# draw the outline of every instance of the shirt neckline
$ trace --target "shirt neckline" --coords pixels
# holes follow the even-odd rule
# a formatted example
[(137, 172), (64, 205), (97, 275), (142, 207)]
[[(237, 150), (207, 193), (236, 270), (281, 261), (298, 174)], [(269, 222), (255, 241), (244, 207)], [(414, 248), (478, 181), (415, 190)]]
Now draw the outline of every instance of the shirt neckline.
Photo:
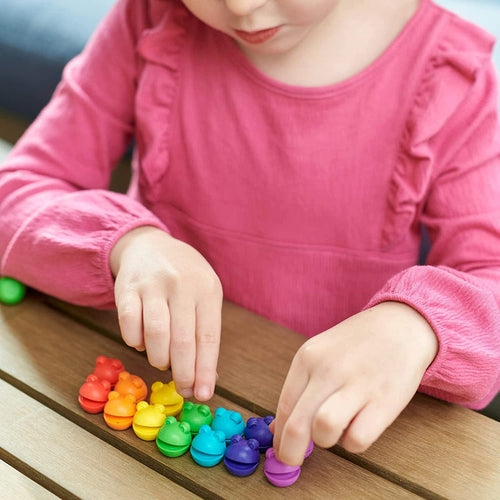
[(220, 33), (229, 55), (234, 63), (241, 67), (250, 78), (260, 85), (278, 93), (301, 97), (320, 98), (344, 92), (357, 85), (376, 72), (390, 59), (411, 36), (414, 29), (426, 11), (431, 0), (420, 0), (420, 4), (415, 12), (388, 46), (376, 59), (356, 74), (341, 81), (329, 85), (319, 86), (301, 86), (288, 84), (267, 75), (254, 65), (237, 46), (234, 40), (228, 35)]

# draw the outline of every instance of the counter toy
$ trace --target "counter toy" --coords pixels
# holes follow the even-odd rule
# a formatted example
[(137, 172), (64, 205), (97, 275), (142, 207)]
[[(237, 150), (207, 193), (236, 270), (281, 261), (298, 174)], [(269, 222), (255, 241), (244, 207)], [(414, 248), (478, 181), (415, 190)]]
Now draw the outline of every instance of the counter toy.
[(262, 454), (273, 445), (273, 435), (269, 428), (269, 424), (274, 420), (274, 417), (269, 415), (265, 417), (250, 417), (247, 421), (247, 423), (243, 433), (247, 439), (256, 439), (259, 443), (259, 450)]
[(208, 405), (195, 403), (189, 401), (184, 403), (181, 411), (178, 417), (179, 421), (184, 421), (189, 423), (193, 437), (198, 433), (200, 428), (204, 425), (210, 426), (213, 420), (213, 415)]
[(145, 400), (147, 396), (148, 392), (147, 386), (143, 379), (136, 375), (133, 375), (126, 371), (122, 371), (118, 376), (118, 380), (115, 385), (114, 390), (119, 393), (124, 395), (128, 394), (132, 394), (135, 398), (135, 402), (139, 402)]
[(178, 422), (174, 416), (168, 416), (158, 434), (156, 441), (157, 446), (161, 453), (169, 457), (178, 457), (187, 452), (192, 442), (192, 438), (189, 424), (186, 422)]
[(307, 448), (305, 453), (304, 458), (306, 458), (310, 456), (314, 448), (314, 443), (312, 439), (309, 443), (308, 448)]
[(280, 487), (286, 487), (296, 483), (301, 471), (301, 466), (293, 466), (287, 465), (279, 461), (275, 456), (273, 448), (269, 448), (266, 452), (266, 458), (264, 464), (264, 472), (269, 482), (274, 485)]
[(106, 380), (110, 383), (112, 388), (114, 388), (114, 386), (118, 380), (119, 374), (125, 370), (124, 366), (120, 360), (115, 358), (110, 358), (102, 355), (97, 357), (93, 373), (95, 375), (101, 380)]
[(227, 448), (224, 455), (224, 464), (229, 472), (234, 475), (241, 477), (247, 476), (251, 474), (257, 469), (260, 460), (259, 443), (257, 440), (253, 439), (246, 440), (242, 436), (237, 434), (232, 436), (230, 443)]
[(180, 412), (184, 403), (184, 399), (176, 390), (173, 380), (166, 384), (156, 380), (151, 387), (150, 404), (161, 404), (165, 407), (166, 415), (169, 416), (177, 416)]
[(3, 275), (0, 279), (0, 303), (7, 305), (14, 305), (20, 303), (26, 295), (26, 286), (22, 283), (12, 278)]
[(105, 405), (108, 400), (108, 396), (111, 390), (111, 386), (108, 380), (100, 380), (94, 373), (87, 376), (86, 380), (79, 389), (78, 402), (82, 409), (89, 413), (95, 414), (100, 413), (104, 410)]
[(220, 407), (215, 410), (214, 418), (211, 425), (212, 429), (215, 430), (222, 431), (226, 438), (226, 443), (228, 443), (233, 435), (237, 434), (241, 435), (244, 431), (245, 423), (240, 413)]
[(216, 465), (223, 459), (226, 447), (225, 435), (220, 431), (215, 431), (205, 424), (200, 427), (198, 432), (193, 439), (190, 449), (190, 453), (194, 461), (198, 464), (204, 467), (211, 467)]
[(165, 408), (164, 406), (159, 404), (151, 405), (145, 401), (141, 401), (136, 406), (136, 412), (133, 418), (132, 426), (135, 434), (141, 439), (147, 441), (154, 441), (158, 434), (166, 419)]
[(104, 407), (104, 420), (109, 427), (116, 430), (127, 430), (132, 424), (136, 409), (136, 403), (134, 395), (130, 394), (123, 395), (116, 391), (111, 391), (108, 396), (108, 400)]

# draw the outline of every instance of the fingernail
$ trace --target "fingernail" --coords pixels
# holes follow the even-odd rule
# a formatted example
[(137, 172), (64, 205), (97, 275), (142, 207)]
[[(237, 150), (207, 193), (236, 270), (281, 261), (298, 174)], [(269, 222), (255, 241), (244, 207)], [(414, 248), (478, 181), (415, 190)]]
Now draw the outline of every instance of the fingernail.
[(205, 401), (209, 399), (211, 395), (211, 392), (209, 388), (205, 386), (204, 386), (197, 389), (196, 394), (196, 398), (200, 401)]
[(185, 398), (190, 398), (193, 396), (193, 392), (192, 389), (183, 389), (178, 392)]

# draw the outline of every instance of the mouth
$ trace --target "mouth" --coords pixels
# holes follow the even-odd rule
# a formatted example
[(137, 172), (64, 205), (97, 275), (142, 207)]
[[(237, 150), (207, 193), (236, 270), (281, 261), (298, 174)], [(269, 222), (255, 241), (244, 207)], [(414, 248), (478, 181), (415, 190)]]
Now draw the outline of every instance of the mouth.
[(225, 457), (224, 462), (226, 466), (234, 475), (241, 476), (246, 476), (252, 474), (257, 468), (260, 462), (254, 463), (242, 463)]
[(278, 33), (282, 26), (277, 26), (277, 27), (256, 31), (249, 32), (249, 31), (238, 30), (234, 30), (235, 34), (242, 40), (248, 43), (253, 44), (260, 44), (266, 42), (272, 38)]
[(265, 469), (264, 472), (269, 481), (276, 486), (283, 487), (289, 486), (295, 482), (296, 482), (301, 472), (300, 468), (297, 468), (297, 470), (284, 473), (276, 473), (269, 471)]
[(216, 465), (221, 462), (224, 456), (224, 452), (222, 449), (220, 454), (214, 453), (209, 453), (201, 451), (191, 447), (190, 452), (192, 457), (196, 463), (205, 467), (210, 467)]
[(169, 457), (178, 457), (182, 455), (187, 452), (190, 446), (190, 442), (189, 444), (183, 446), (173, 445), (162, 441), (158, 438), (156, 438), (156, 443), (159, 450), (165, 455)]
[(151, 426), (144, 426), (138, 425), (133, 423), (133, 429), (140, 438), (144, 440), (151, 441), (155, 440), (160, 430), (161, 426), (157, 427)]
[(116, 430), (125, 430), (129, 428), (132, 424), (133, 416), (115, 416), (104, 413), (104, 419), (108, 426)]
[(84, 397), (80, 395), (78, 399), (81, 406), (89, 413), (100, 413), (103, 411), (106, 401), (97, 401), (85, 398)]
[(170, 416), (175, 416), (179, 414), (182, 408), (183, 402), (173, 404), (165, 405), (165, 415)]

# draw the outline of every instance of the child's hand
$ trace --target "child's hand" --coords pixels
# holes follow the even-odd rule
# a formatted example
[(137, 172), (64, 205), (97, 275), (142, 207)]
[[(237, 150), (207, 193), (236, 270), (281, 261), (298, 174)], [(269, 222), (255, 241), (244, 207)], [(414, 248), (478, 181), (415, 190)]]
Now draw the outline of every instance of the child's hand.
[(200, 402), (212, 398), (215, 385), (221, 326), (222, 289), (219, 279), (207, 261), (192, 247), (153, 227), (141, 227), (131, 231), (118, 240), (110, 254), (110, 265), (115, 278), (115, 298), (122, 336), (127, 344), (139, 350), (146, 350), (150, 364), (161, 369), (171, 368), (177, 391), (185, 397), (195, 396)]
[(364, 451), (374, 442), (402, 411), (416, 392), (426, 369), (434, 359), (438, 348), (437, 338), (427, 321), (416, 311), (403, 303), (385, 302), (352, 317), (325, 332), (310, 339), (299, 349), (292, 363), (282, 391), (274, 424), (274, 448), (280, 460), (291, 465), (301, 465), (310, 438), (320, 447), (331, 447), (340, 440), (346, 450), (356, 453)]

